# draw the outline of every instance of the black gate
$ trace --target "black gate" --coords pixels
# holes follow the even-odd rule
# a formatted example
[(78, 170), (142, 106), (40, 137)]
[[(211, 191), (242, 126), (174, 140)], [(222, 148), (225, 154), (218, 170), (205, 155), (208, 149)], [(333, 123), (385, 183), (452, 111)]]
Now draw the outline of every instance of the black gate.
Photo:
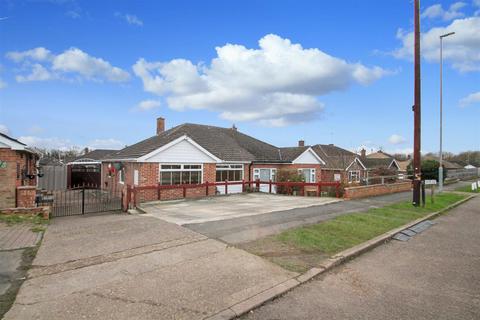
[(121, 190), (112, 191), (83, 187), (65, 190), (51, 191), (41, 196), (37, 201), (39, 205), (47, 205), (51, 206), (51, 217), (57, 217), (79, 215), (108, 211), (122, 210), (122, 194)]

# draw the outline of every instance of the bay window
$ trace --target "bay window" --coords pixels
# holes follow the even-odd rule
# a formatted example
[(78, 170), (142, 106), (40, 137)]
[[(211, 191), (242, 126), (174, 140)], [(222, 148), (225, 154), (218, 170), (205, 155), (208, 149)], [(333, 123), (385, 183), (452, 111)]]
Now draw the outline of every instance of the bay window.
[(160, 165), (160, 185), (168, 185), (191, 184), (198, 184), (202, 183), (202, 178), (203, 174), (202, 165), (194, 164), (174, 164), (170, 165)]

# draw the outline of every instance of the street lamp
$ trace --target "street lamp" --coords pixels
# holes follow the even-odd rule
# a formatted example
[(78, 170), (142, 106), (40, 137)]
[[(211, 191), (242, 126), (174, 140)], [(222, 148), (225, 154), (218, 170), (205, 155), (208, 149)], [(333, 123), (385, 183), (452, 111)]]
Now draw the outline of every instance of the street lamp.
[(442, 150), (443, 138), (443, 38), (450, 36), (455, 34), (455, 32), (451, 32), (439, 36), (440, 42), (440, 139), (439, 162), (439, 192), (443, 192), (443, 154)]

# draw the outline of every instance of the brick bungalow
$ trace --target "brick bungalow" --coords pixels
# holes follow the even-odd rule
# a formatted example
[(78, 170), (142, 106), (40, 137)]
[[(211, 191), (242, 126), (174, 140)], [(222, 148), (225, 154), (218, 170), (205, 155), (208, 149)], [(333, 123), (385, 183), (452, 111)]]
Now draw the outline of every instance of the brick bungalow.
[[(304, 175), (307, 182), (314, 182), (322, 180), (322, 166), (326, 164), (319, 155), (309, 146), (305, 146), (302, 140), (297, 147), (279, 148), (239, 132), (236, 127), (226, 128), (188, 123), (177, 126), (165, 131), (165, 122), (164, 118), (158, 118), (156, 135), (121, 150), (102, 160), (102, 187), (112, 189), (124, 189), (125, 185), (138, 186), (144, 186), (182, 184), (197, 184), (207, 182), (222, 182), (226, 180), (233, 182), (249, 181), (258, 179), (262, 181), (275, 180), (279, 169), (293, 169)], [(163, 191), (160, 199), (173, 199), (182, 197), (182, 189)], [(195, 197), (205, 195), (205, 188), (188, 188), (186, 197)], [(158, 198), (155, 190), (145, 190), (142, 195), (143, 200), (153, 200)], [(241, 185), (228, 187), (228, 193), (242, 192)], [(224, 193), (224, 188), (217, 188), (212, 186), (208, 194)], [(260, 185), (261, 191), (267, 191), (268, 185)]]
[(30, 149), (23, 143), (5, 134), (0, 133), (0, 209), (18, 207), (33, 207), (35, 198), (37, 179), (37, 171), (36, 166), (39, 156), (36, 152)]

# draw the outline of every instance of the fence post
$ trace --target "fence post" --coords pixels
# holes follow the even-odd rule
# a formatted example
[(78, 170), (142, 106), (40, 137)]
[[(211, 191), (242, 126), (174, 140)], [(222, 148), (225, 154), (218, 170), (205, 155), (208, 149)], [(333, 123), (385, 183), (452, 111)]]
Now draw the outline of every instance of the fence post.
[(336, 185), (336, 198), (339, 198), (339, 189), (340, 185), (338, 182)]
[(242, 193), (246, 192), (245, 191), (245, 181), (246, 180), (242, 179)]
[(160, 200), (160, 195), (161, 197), (160, 192), (160, 184), (157, 184), (157, 200)]
[(205, 184), (206, 184), (206, 196), (210, 195), (209, 194), (209, 183), (207, 180)]
[[(127, 185), (126, 193), (125, 206), (124, 211), (128, 211), (130, 202), (131, 200), (131, 189), (130, 185)], [(122, 204), (122, 205), (122, 207), (124, 203), (122, 198)], [(123, 191), (122, 193), (122, 197), (123, 197)]]
[(256, 188), (258, 192), (260, 189), (260, 179), (257, 179), (256, 182)]
[(229, 194), (228, 193), (228, 180), (225, 180), (225, 195)]
[(85, 212), (85, 187), (83, 184), (82, 191), (82, 216)]
[(187, 187), (183, 186), (183, 198), (186, 198), (186, 188)]
[(270, 178), (269, 183), (269, 193), (272, 193), (272, 181)]
[(320, 197), (321, 197), (321, 182), (318, 182), (317, 185), (317, 196)]

